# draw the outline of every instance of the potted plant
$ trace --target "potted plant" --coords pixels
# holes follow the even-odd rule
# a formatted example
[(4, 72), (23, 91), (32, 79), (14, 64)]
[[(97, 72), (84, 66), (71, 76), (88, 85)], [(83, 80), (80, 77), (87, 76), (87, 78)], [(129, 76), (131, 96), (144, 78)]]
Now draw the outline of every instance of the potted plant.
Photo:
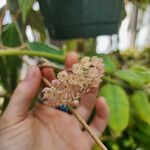
[(118, 27), (122, 13), (123, 0), (92, 0), (94, 1), (88, 0), (60, 0), (62, 1), (54, 0), (39, 0), (42, 14), (43, 14), (47, 28), (48, 28), (51, 38), (58, 39), (63, 39), (74, 38), (85, 37), (83, 38), (90, 37), (96, 37), (97, 35), (104, 34), (112, 34), (117, 32), (118, 28)]

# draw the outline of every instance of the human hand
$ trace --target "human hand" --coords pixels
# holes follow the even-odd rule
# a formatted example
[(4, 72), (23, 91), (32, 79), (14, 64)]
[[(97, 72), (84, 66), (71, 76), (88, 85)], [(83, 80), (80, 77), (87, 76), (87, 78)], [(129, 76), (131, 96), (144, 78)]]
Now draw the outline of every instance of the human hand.
[[(41, 73), (38, 67), (30, 67), (25, 79), (20, 83), (14, 92), (7, 108), (0, 119), (0, 149), (3, 150), (64, 150), (90, 150), (95, 141), (91, 138), (86, 131), (82, 131), (82, 126), (78, 120), (74, 116), (53, 108), (49, 108), (45, 105), (37, 104), (32, 111), (28, 111), (31, 104), (32, 100), (37, 93), (40, 86), (41, 80)], [(80, 114), (86, 122), (94, 106), (96, 106), (96, 113), (95, 117), (90, 126), (97, 136), (100, 136), (106, 127), (108, 118), (108, 108), (105, 101), (102, 97), (96, 99), (98, 89), (97, 89), (89, 94), (84, 96), (76, 110)], [(77, 62), (77, 54), (72, 52), (67, 54), (66, 61), (66, 67), (69, 68), (75, 63)], [(43, 68), (42, 73), (49, 81), (55, 78), (54, 70), (49, 68)]]

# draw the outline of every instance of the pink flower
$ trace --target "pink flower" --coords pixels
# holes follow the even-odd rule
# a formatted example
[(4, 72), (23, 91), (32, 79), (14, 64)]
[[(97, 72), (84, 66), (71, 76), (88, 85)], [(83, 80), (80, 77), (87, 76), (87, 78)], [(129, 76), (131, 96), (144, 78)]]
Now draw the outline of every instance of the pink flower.
[(59, 72), (57, 76), (58, 80), (61, 80), (59, 81), (63, 82), (67, 81), (69, 76), (67, 72), (68, 71), (62, 71), (60, 72)]
[(57, 78), (58, 79), (53, 80), (51, 84), (51, 87), (47, 88), (46, 88), (42, 91), (43, 95), (43, 99), (42, 97), (44, 103), (51, 107), (55, 107), (63, 105), (64, 104), (65, 106), (67, 102), (73, 106), (77, 106), (78, 102), (82, 95), (84, 95), (90, 92), (92, 88), (98, 87), (101, 81), (101, 77), (103, 76), (104, 71), (104, 67), (102, 61), (103, 60), (98, 58), (98, 57), (95, 56), (90, 59), (90, 57), (83, 57), (79, 63), (74, 64), (70, 71), (62, 71), (58, 73)]
[(73, 85), (77, 85), (79, 81), (79, 77), (77, 75), (71, 74), (70, 73), (69, 78), (68, 80), (69, 84)]
[(81, 64), (77, 63), (78, 64), (74, 64), (72, 67), (72, 71), (73, 73), (79, 75), (77, 74), (82, 74), (83, 73), (82, 66)]

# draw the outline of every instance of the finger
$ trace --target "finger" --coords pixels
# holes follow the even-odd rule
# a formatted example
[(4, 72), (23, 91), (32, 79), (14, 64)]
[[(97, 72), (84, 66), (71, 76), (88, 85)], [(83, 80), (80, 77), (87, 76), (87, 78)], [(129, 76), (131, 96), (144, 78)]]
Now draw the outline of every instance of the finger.
[(66, 67), (67, 69), (71, 69), (72, 65), (78, 62), (78, 54), (75, 52), (69, 52), (66, 54), (66, 58), (65, 61)]
[(93, 109), (96, 102), (96, 98), (98, 90), (97, 87), (95, 90), (94, 88), (91, 92), (91, 93), (88, 94), (83, 96), (80, 102), (80, 104), (77, 108), (76, 111), (77, 109), (77, 111), (85, 121), (87, 121)]
[(45, 77), (50, 81), (54, 80), (56, 77), (55, 73), (53, 68), (47, 67), (46, 67), (42, 69), (42, 73), (44, 77)]
[[(66, 54), (65, 65), (66, 63), (66, 68), (69, 69), (71, 68), (73, 64), (77, 62), (78, 58), (78, 56), (76, 52), (70, 52)], [(54, 74), (54, 69), (52, 68), (46, 67), (48, 68), (43, 68), (42, 70), (42, 74), (50, 81), (54, 80), (56, 77), (55, 72)]]
[(26, 115), (31, 104), (32, 100), (37, 93), (40, 85), (41, 77), (41, 73), (38, 67), (34, 66), (32, 68), (31, 66), (25, 78), (22, 82), (21, 81), (15, 90), (12, 96), (8, 106), (5, 112), (4, 113), (5, 117), (6, 117), (10, 118), (11, 116), (15, 117), (14, 116), (18, 117)]
[(108, 122), (109, 112), (109, 110), (105, 100), (103, 97), (102, 97), (98, 98), (98, 99), (96, 103), (96, 114), (93, 120), (90, 125), (91, 129), (94, 131), (97, 136), (100, 136), (102, 134), (106, 127)]

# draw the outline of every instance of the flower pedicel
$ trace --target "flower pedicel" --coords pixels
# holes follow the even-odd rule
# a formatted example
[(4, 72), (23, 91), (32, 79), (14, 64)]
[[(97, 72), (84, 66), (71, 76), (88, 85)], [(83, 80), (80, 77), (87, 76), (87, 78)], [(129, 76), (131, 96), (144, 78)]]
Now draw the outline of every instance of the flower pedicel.
[(86, 94), (87, 94), (94, 88), (98, 87), (101, 81), (101, 79), (104, 73), (104, 68), (103, 61), (102, 59), (95, 56), (91, 58), (89, 57), (83, 57), (80, 61), (79, 63), (74, 64), (70, 70), (67, 70), (59, 72), (56, 79), (52, 81), (50, 87), (46, 87), (42, 92), (42, 102), (48, 106), (51, 107), (57, 107), (62, 105), (66, 105), (68, 103), (73, 106), (77, 106), (81, 97)]

